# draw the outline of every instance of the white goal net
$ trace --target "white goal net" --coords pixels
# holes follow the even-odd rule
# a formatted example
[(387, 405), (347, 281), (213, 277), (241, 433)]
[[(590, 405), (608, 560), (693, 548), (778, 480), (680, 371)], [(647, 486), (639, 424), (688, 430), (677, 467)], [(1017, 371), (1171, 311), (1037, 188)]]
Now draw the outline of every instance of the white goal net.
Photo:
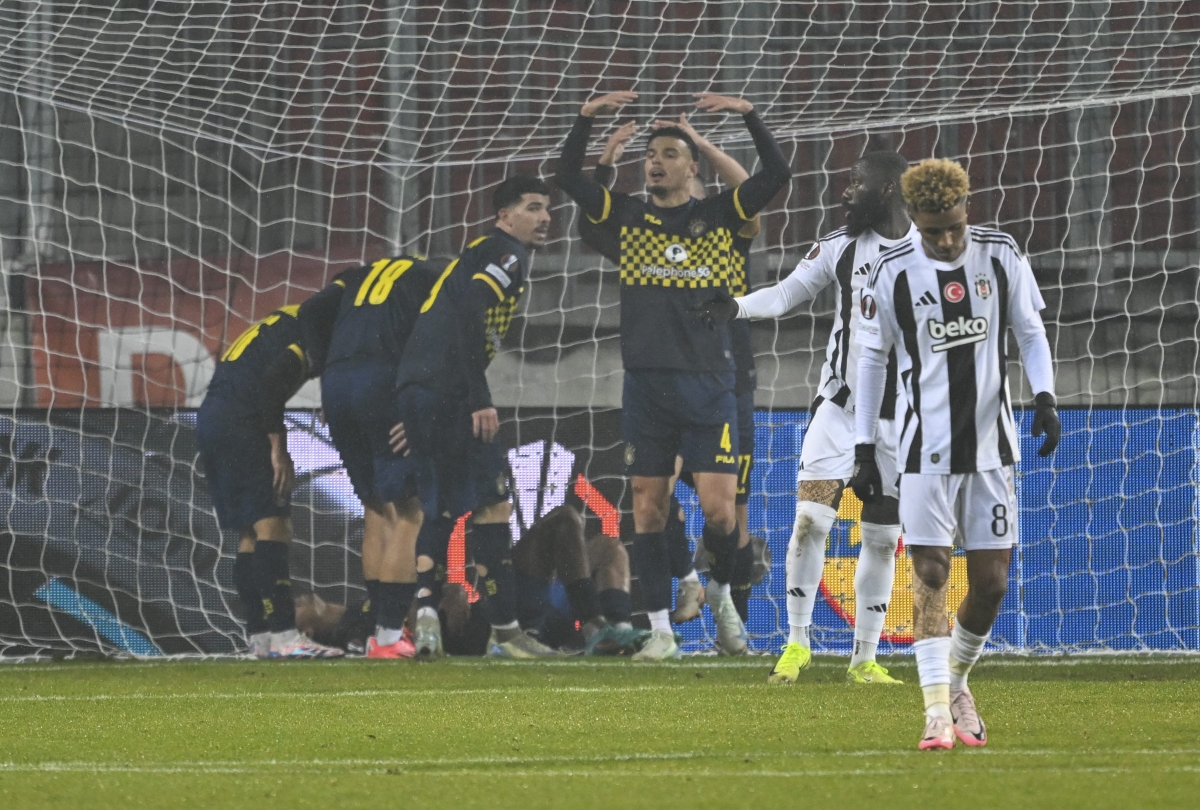
[[(766, 211), (750, 267), (754, 287), (778, 280), (819, 235), (842, 224), (837, 202), (851, 162), (867, 148), (894, 147), (912, 161), (931, 156), (961, 159), (973, 180), (972, 220), (1005, 228), (1028, 251), (1044, 295), (1066, 434), (1053, 460), (1040, 460), (1027, 444), (1020, 469), (1021, 545), (994, 644), (1019, 651), (1200, 650), (1200, 549), (1197, 544), (1197, 371), (1200, 234), (1200, 4), (1193, 2), (659, 2), (230, 0), (0, 1), (0, 402), (0, 654), (58, 651), (225, 654), (242, 649), (230, 577), (235, 539), (220, 537), (196, 459), (193, 417), (221, 351), (250, 323), (317, 290), (338, 270), (405, 249), (448, 258), (489, 225), (491, 190), (518, 169), (550, 176), (579, 104), (598, 92), (636, 88), (639, 123), (691, 110), (691, 93), (708, 90), (749, 97), (783, 146), (795, 179)], [(587, 508), (590, 532), (629, 531), (628, 494), (620, 474), (618, 306), (614, 271), (578, 242), (575, 206), (558, 196), (552, 242), (539, 252), (517, 322), (489, 374), (513, 455), (518, 496), (546, 506), (568, 487)], [(754, 326), (759, 388), (750, 531), (765, 538), (777, 563), (752, 595), (749, 628), (760, 650), (776, 646), (784, 629), (783, 554), (792, 521), (796, 464), (834, 303), (824, 298), (788, 319)], [(294, 499), (294, 580), (333, 602), (361, 599), (361, 512), (315, 411), (317, 387), (307, 386), (288, 417), (301, 480)], [(849, 646), (857, 530), (850, 496), (831, 539), (814, 640), (830, 651)], [(755, 153), (737, 118), (697, 114), (692, 123), (751, 169)], [(906, 642), (911, 612), (903, 557), (886, 632), (894, 650)], [(624, 191), (639, 188), (636, 141), (617, 180)], [(684, 629), (692, 650), (704, 647), (708, 632), (698, 622)], [(1014, 365), (1018, 403), (1031, 399)], [(952, 585), (964, 587), (957, 557)]]

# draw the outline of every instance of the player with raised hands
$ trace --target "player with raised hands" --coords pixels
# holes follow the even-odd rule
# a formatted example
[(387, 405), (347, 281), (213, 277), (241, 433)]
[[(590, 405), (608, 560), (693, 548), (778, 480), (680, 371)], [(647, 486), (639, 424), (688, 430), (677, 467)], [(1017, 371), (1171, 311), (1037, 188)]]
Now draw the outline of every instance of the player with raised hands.
[[(718, 297), (706, 302), (701, 316), (718, 322), (733, 318), (732, 324), (747, 323), (746, 318), (780, 318), (832, 285), (837, 306), (809, 426), (802, 445), (797, 487), (798, 503), (785, 566), (789, 637), (768, 680), (773, 683), (791, 684), (811, 661), (811, 621), (823, 571), (827, 537), (836, 517), (843, 489), (854, 468), (854, 420), (858, 343), (855, 333), (860, 314), (861, 295), (871, 265), (880, 254), (907, 239), (913, 232), (900, 189), (900, 179), (909, 164), (893, 150), (866, 153), (852, 165), (842, 201), (847, 223), (821, 238), (783, 281), (739, 299)], [(863, 507), (861, 529), (862, 543), (855, 575), (855, 641), (847, 675), (848, 682), (860, 684), (899, 684), (876, 660), (876, 651), (891, 598), (900, 530), (897, 509), (894, 443), (895, 359), (888, 363), (889, 376), (876, 441), (881, 466), (885, 469), (883, 498)]]
[[(885, 490), (876, 447), (879, 408), (886, 382), (887, 355), (894, 346), (906, 408), (896, 454), (901, 472), (899, 516), (913, 564), (913, 622), (918, 673), (925, 700), (925, 728), (919, 749), (952, 749), (956, 735), (967, 746), (985, 746), (987, 733), (966, 678), (979, 659), (1006, 592), (1013, 547), (1019, 538), (1013, 468), (1020, 456), (1008, 385), (1007, 332), (1012, 327), (1036, 404), (1033, 435), (1046, 435), (1038, 454), (1046, 457), (1056, 448), (1061, 430), (1054, 399), (1053, 362), (1040, 312), (1045, 306), (1029, 263), (1011, 236), (999, 230), (968, 225), (968, 175), (956, 161), (928, 159), (904, 172), (901, 190), (917, 233), (877, 259), (862, 295), (856, 424), (856, 469), (850, 483), (864, 503), (877, 502)], [(966, 551), (968, 587), (952, 632), (946, 616), (951, 549), (957, 535)]]
[(649, 131), (643, 166), (649, 201), (613, 192), (583, 175), (583, 163), (594, 116), (617, 111), (638, 98), (636, 93), (618, 91), (584, 104), (564, 147), (555, 179), (593, 224), (603, 226), (617, 243), (621, 275), (621, 337), (624, 368), (623, 421), (626, 472), (632, 476), (635, 521), (634, 558), (653, 634), (637, 657), (654, 660), (679, 654), (670, 623), (671, 577), (664, 531), (671, 495), (669, 486), (677, 454), (693, 474), (705, 522), (703, 542), (711, 558), (708, 598), (721, 637), (745, 643), (745, 629), (729, 594), (739, 534), (735, 506), (738, 467), (737, 408), (729, 328), (705, 329), (690, 311), (717, 289), (731, 290), (735, 235), (790, 181), (787, 161), (748, 100), (712, 94), (696, 94), (698, 110), (742, 113), (762, 161), (761, 170), (736, 187), (701, 201), (692, 196), (700, 152), (687, 132), (675, 125)]

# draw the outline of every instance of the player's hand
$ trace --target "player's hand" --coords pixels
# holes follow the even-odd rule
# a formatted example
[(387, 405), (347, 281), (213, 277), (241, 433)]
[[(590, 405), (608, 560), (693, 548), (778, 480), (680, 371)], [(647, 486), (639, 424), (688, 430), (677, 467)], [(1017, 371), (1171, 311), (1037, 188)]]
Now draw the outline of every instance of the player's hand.
[(410, 451), (407, 444), (407, 440), (404, 423), (399, 422), (389, 430), (389, 444), (394, 454), (398, 454), (406, 457)]
[(1061, 433), (1061, 423), (1056, 408), (1056, 403), (1053, 395), (1047, 392), (1037, 393), (1035, 400), (1036, 409), (1031, 432), (1034, 437), (1046, 435), (1038, 452), (1039, 456), (1046, 457), (1053, 453), (1059, 442)]
[(474, 435), (485, 442), (491, 442), (497, 434), (499, 429), (498, 411), (493, 407), (489, 407), (472, 413)]
[(585, 117), (594, 117), (599, 114), (609, 114), (615, 112), (638, 98), (639, 94), (632, 91), (618, 91), (597, 97), (584, 104), (579, 113)]
[(715, 330), (718, 325), (723, 325), (736, 318), (739, 310), (736, 300), (723, 290), (719, 290), (714, 297), (692, 308), (692, 311), (697, 313), (702, 323), (711, 330)]
[(638, 128), (636, 122), (631, 120), (621, 126), (609, 136), (602, 154), (598, 162), (604, 165), (612, 166), (621, 158), (628, 143), (637, 132)]
[(273, 470), (273, 492), (276, 502), (282, 505), (291, 493), (295, 482), (295, 472), (294, 463), (283, 441), (272, 443), (271, 461)]
[(709, 112), (718, 112), (725, 111), (743, 114), (752, 111), (753, 105), (748, 101), (741, 98), (710, 93), (698, 93), (693, 96), (698, 100), (694, 103), (698, 109)]
[(863, 504), (874, 503), (883, 498), (882, 477), (876, 459), (876, 448), (874, 444), (857, 444), (855, 448), (855, 467), (849, 485)]
[(698, 133), (690, 123), (686, 114), (680, 114), (679, 120), (662, 119), (658, 119), (653, 122), (653, 128), (672, 127), (676, 127), (684, 131), (692, 140), (696, 144), (697, 148), (703, 150), (707, 148), (711, 148), (712, 144), (703, 136)]

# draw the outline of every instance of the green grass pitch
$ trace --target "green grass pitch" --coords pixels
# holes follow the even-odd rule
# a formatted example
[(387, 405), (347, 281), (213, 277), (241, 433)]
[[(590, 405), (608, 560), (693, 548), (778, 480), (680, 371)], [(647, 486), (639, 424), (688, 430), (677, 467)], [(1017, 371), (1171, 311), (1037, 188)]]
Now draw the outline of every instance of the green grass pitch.
[(885, 662), (909, 683), (901, 687), (852, 687), (841, 682), (845, 660), (819, 659), (794, 687), (769, 687), (764, 681), (770, 658), (735, 661), (696, 657), (661, 666), (595, 659), (532, 664), (478, 661), (279, 663), (236, 662), (82, 663), (0, 666), (0, 808), (80, 807), (547, 808), (932, 808), (1086, 808), (1200, 807), (1200, 659), (984, 659), (971, 679), (992, 739), (987, 749), (924, 754), (914, 749), (921, 729), (921, 699), (911, 658)]

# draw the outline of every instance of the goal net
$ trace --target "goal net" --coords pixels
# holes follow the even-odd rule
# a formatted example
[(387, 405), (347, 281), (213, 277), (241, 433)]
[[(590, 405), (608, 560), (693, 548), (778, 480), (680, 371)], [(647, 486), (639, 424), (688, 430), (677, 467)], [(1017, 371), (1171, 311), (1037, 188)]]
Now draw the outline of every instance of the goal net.
[[(509, 172), (550, 174), (579, 104), (598, 92), (635, 88), (641, 96), (627, 114), (642, 123), (691, 111), (691, 93), (708, 90), (749, 97), (783, 146), (795, 178), (766, 211), (750, 265), (754, 287), (785, 275), (817, 236), (842, 224), (837, 202), (851, 162), (867, 148), (894, 147), (912, 161), (934, 155), (962, 160), (972, 178), (971, 220), (1003, 227), (1027, 250), (1044, 294), (1065, 433), (1053, 459), (1038, 459), (1026, 436), (1018, 478), (1021, 540), (993, 645), (1011, 651), (1200, 650), (1200, 555), (1197, 544), (1197, 392), (1200, 129), (1200, 6), (1191, 2), (920, 3), (826, 2), (339, 2), (333, 0), (0, 2), (0, 262), (4, 319), (0, 342), (0, 651), (11, 656), (60, 651), (229, 654), (244, 649), (230, 581), (236, 539), (219, 535), (195, 454), (194, 416), (221, 351), (252, 322), (319, 289), (338, 270), (402, 250), (449, 258), (490, 224), (490, 193)], [(630, 534), (629, 494), (621, 474), (617, 275), (578, 241), (574, 205), (558, 196), (552, 242), (538, 253), (517, 321), (488, 375), (502, 412), (522, 524), (570, 496), (585, 508), (589, 533)], [(759, 649), (775, 647), (786, 630), (782, 561), (794, 514), (796, 466), (834, 306), (828, 294), (788, 318), (754, 325), (759, 387), (750, 530), (765, 539), (775, 562), (752, 596), (749, 628)], [(316, 412), (320, 392), (310, 383), (291, 404), (288, 440), (299, 469), (292, 568), (297, 586), (340, 604), (360, 601), (362, 513)], [(845, 650), (850, 643), (858, 509), (848, 493), (831, 537), (814, 638), (820, 649)], [(737, 117), (695, 114), (695, 127), (753, 170), (754, 150)], [(901, 554), (883, 651), (902, 649), (912, 629), (907, 557)], [(636, 141), (618, 175), (620, 190), (640, 188)], [(692, 650), (704, 649), (713, 629), (706, 619), (682, 628)], [(1011, 371), (1017, 403), (1032, 400), (1016, 364)], [(954, 557), (952, 590), (965, 588), (962, 558)], [(589, 168), (611, 122), (598, 125)], [(684, 491), (693, 536), (699, 532), (693, 503)], [(463, 575), (458, 535), (452, 576)]]

